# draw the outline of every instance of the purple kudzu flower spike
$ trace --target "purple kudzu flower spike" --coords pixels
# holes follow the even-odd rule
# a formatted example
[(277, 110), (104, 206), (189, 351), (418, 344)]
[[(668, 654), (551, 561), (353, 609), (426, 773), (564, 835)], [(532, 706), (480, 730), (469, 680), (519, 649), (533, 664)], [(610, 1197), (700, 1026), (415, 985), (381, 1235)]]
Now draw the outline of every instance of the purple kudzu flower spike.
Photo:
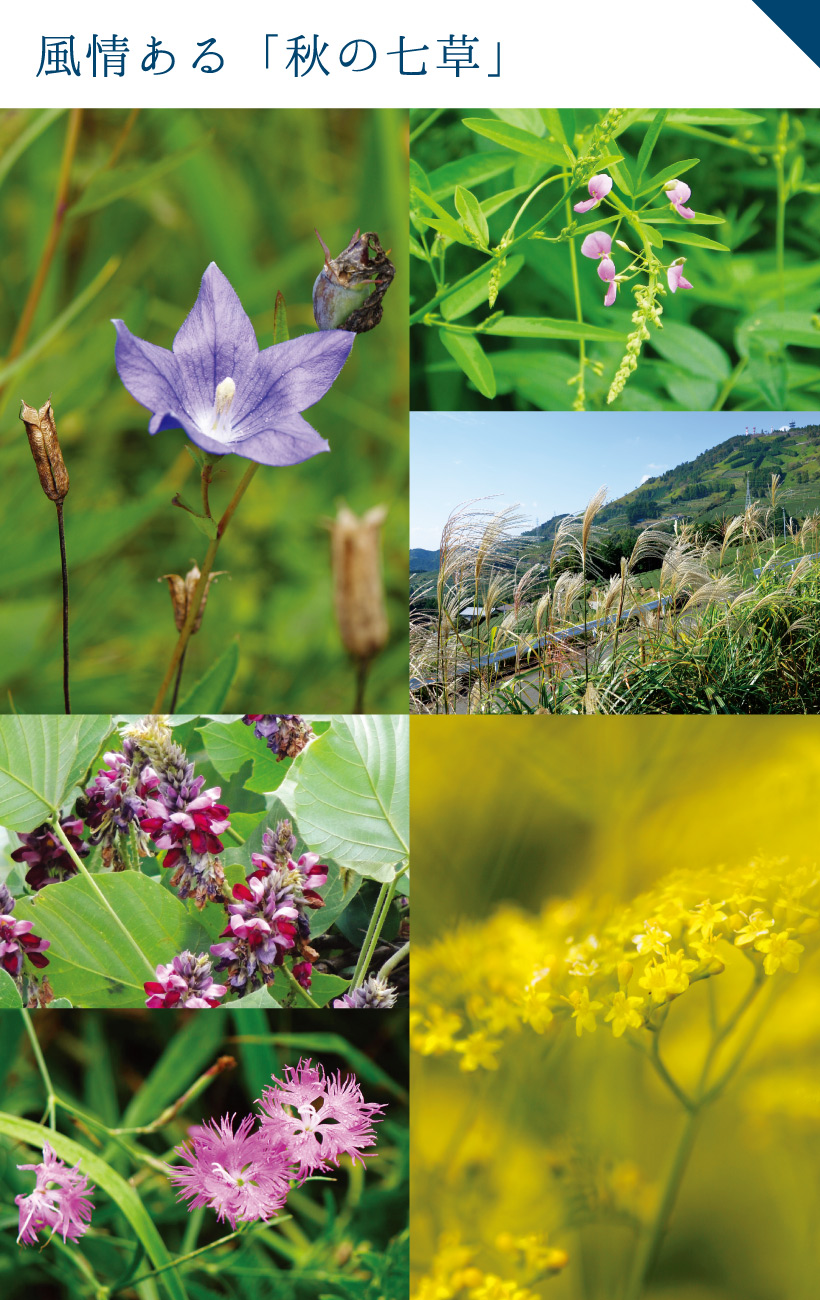
[(259, 350), (253, 327), (234, 289), (214, 262), (206, 269), (196, 303), (179, 330), (170, 351), (132, 335), (121, 319), (112, 321), (117, 331), (116, 362), (121, 381), (135, 399), (152, 412), (149, 433), (181, 427), (196, 445), (210, 454), (223, 455), (232, 452), (264, 465), (292, 465), (328, 449), (328, 444), (300, 414), (328, 392), (348, 357), (355, 335), (343, 329), (306, 335)]
[(244, 1117), (235, 1133), (233, 1129), (234, 1116), (189, 1129), (190, 1143), (175, 1148), (175, 1154), (188, 1163), (183, 1166), (169, 1166), (169, 1180), (179, 1188), (178, 1199), (189, 1199), (189, 1212), (200, 1206), (208, 1206), (216, 1211), (218, 1220), (227, 1219), (234, 1231), (238, 1221), (268, 1220), (276, 1216), (286, 1200), (294, 1171), (291, 1164), (292, 1158), (283, 1142), (273, 1140), (259, 1129), (254, 1130), (255, 1116)]
[(601, 174), (591, 178), (588, 184), (588, 188), (591, 198), (574, 205), (574, 211), (584, 213), (598, 206), (609, 193), (613, 186), (613, 181), (607, 174)]
[(247, 725), (254, 725), (254, 734), (257, 739), (265, 739), (268, 747), (277, 757), (277, 761), (296, 757), (315, 737), (312, 727), (305, 719), (298, 715), (244, 715), (242, 721)]
[(612, 242), (610, 234), (599, 231), (589, 234), (584, 240), (581, 247), (581, 254), (591, 259), (599, 259), (598, 276), (609, 285), (604, 300), (604, 306), (611, 306), (615, 301), (617, 292), (616, 267), (610, 256)]
[(260, 1101), (262, 1129), (274, 1141), (285, 1141), (291, 1158), (299, 1162), (299, 1178), (303, 1179), (312, 1172), (325, 1170), (331, 1165), (338, 1166), (340, 1156), (347, 1153), (354, 1162), (365, 1163), (364, 1150), (375, 1145), (376, 1137), (372, 1124), (381, 1120), (384, 1105), (365, 1102), (355, 1076), (325, 1075), (322, 1066), (313, 1066), (311, 1059), (302, 1059), (296, 1069), (285, 1065), (285, 1080), (272, 1077), (274, 1088), (266, 1088)]
[(25, 1245), (35, 1244), (38, 1240), (38, 1230), (45, 1228), (60, 1234), (64, 1240), (78, 1241), (88, 1229), (94, 1206), (91, 1198), (96, 1188), (89, 1186), (87, 1177), (80, 1173), (79, 1163), (71, 1169), (56, 1156), (47, 1141), (43, 1147), (42, 1163), (17, 1165), (18, 1169), (35, 1171), (35, 1189), (27, 1196), (18, 1195), (14, 1200), (19, 1209), (19, 1224), (18, 1241)]
[(688, 219), (694, 219), (696, 215), (695, 211), (685, 206), (691, 195), (691, 188), (684, 182), (675, 179), (669, 181), (664, 185), (664, 189), (671, 204), (681, 217)]
[(205, 953), (195, 955), (187, 950), (175, 956), (170, 964), (156, 966), (156, 980), (145, 982), (144, 987), (147, 997), (145, 1006), (152, 1009), (176, 1007), (205, 1009), (216, 1007), (226, 992), (226, 985), (217, 985), (213, 979), (212, 963)]
[(674, 295), (678, 288), (683, 289), (693, 289), (692, 284), (684, 277), (683, 268), (686, 258), (679, 258), (671, 264), (667, 270), (667, 279), (670, 290)]
[(371, 975), (357, 988), (345, 994), (340, 998), (333, 1001), (332, 1005), (334, 1009), (376, 1009), (385, 1010), (391, 1008), (397, 1000), (397, 990), (376, 975)]
[[(9, 856), (17, 863), (25, 862), (28, 867), (25, 878), (26, 882), (34, 891), (38, 891), (50, 883), (63, 881), (76, 875), (77, 867), (62, 843), (56, 836), (51, 823), (44, 823), (29, 833), (17, 833), (22, 845)], [(60, 825), (77, 855), (82, 858), (88, 855), (91, 847), (82, 841), (83, 823), (79, 818), (67, 817), (61, 820)]]
[(24, 958), (28, 958), (32, 965), (41, 969), (49, 964), (49, 959), (43, 954), (50, 946), (50, 942), (32, 934), (34, 922), (14, 919), (12, 915), (16, 902), (4, 884), (0, 886), (0, 965), (14, 980), (19, 980), (22, 975)]

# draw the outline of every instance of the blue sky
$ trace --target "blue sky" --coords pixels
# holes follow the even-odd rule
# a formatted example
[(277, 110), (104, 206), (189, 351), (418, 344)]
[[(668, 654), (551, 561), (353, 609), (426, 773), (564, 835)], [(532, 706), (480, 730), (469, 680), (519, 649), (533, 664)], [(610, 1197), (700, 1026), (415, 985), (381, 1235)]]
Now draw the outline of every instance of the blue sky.
[(556, 514), (581, 509), (602, 484), (607, 485), (611, 499), (620, 496), (648, 478), (693, 458), (706, 449), (748, 429), (783, 425), (794, 419), (798, 426), (820, 422), (820, 412), (752, 412), (729, 413), (641, 413), (617, 412), (586, 413), (492, 412), (412, 413), (410, 445), (411, 481), (411, 547), (437, 549), (442, 526), (453, 507), (475, 498), (490, 497), (489, 510), (518, 503), (534, 525)]

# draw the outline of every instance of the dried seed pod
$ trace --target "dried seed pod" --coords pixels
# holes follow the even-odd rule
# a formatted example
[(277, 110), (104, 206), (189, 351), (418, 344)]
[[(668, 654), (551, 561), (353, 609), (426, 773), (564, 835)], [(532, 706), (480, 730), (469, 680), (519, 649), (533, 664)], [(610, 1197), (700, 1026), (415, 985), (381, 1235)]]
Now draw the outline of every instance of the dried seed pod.
[(319, 330), (343, 329), (355, 333), (367, 332), (379, 324), (383, 314), (382, 300), (395, 274), (395, 267), (383, 249), (377, 234), (370, 232), (362, 234), (357, 230), (346, 249), (333, 260), (328, 247), (316, 231), (317, 237), (325, 253), (325, 264), (314, 284), (313, 296), (314, 316)]
[[(186, 621), (191, 602), (202, 573), (195, 563), (183, 578), (176, 574), (165, 574), (157, 581), (167, 581), (173, 607), (175, 624), (178, 631), (182, 631)], [(199, 609), (190, 635), (197, 633), (201, 625), (211, 585), (216, 578), (224, 575), (225, 570), (210, 574), (202, 596)]]
[(38, 410), (22, 401), (20, 416), (25, 425), (30, 446), (43, 490), (48, 498), (57, 503), (61, 503), (69, 491), (69, 479), (57, 437), (53, 408), (50, 399)]
[(369, 660), (383, 648), (387, 641), (389, 631), (385, 607), (380, 554), (380, 534), (387, 512), (384, 506), (373, 507), (360, 519), (346, 506), (342, 506), (331, 526), (335, 608), (343, 644), (352, 657), (361, 661)]

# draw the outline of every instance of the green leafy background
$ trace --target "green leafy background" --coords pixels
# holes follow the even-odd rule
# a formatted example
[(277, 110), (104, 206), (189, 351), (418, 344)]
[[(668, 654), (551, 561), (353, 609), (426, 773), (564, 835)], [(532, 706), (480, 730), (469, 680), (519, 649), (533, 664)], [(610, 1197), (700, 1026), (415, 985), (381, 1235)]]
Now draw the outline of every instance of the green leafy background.
[[(325, 906), (311, 913), (311, 934), (318, 937), (337, 924), (340, 948), (361, 946), (375, 902), (375, 882), (389, 882), (407, 864), (409, 837), (409, 718), (339, 715), (313, 721), (316, 738), (297, 759), (277, 761), (265, 744), (238, 718), (179, 716), (173, 728), (174, 738), (185, 747), (207, 787), (218, 786), (231, 813), (231, 826), (245, 841), (238, 845), (226, 834), (222, 858), (228, 889), (253, 871), (252, 855), (261, 851), (264, 829), (289, 816), (297, 838), (296, 858), (306, 850), (319, 853), (329, 870), (322, 892)], [(55, 809), (70, 810), (88, 776), (102, 766), (102, 752), (121, 747), (109, 716), (66, 717), (0, 717), (0, 826), (6, 839), (0, 875), (16, 897), (15, 918), (32, 921), (34, 933), (49, 941), (47, 976), (57, 997), (79, 1007), (132, 1007), (144, 1004), (143, 983), (180, 951), (207, 952), (227, 923), (223, 907), (209, 904), (200, 912), (191, 900), (182, 903), (170, 886), (170, 875), (152, 857), (140, 860), (141, 871), (105, 872), (96, 848), (84, 862), (91, 875), (82, 874), (27, 895), (24, 866), (9, 856), (19, 842), (16, 831), (31, 831)], [(309, 996), (322, 1007), (343, 994), (349, 983), (347, 970), (343, 976), (315, 971)], [(241, 1005), (272, 1008), (295, 993), (279, 973), (271, 989), (254, 990)], [(0, 1006), (20, 1006), (20, 996), (10, 978), (0, 979)], [(394, 940), (399, 916), (394, 908), (383, 935)], [(343, 920), (354, 900), (357, 908)]]
[[(307, 1055), (330, 1070), (355, 1071), (366, 1100), (387, 1104), (385, 1119), (378, 1127), (378, 1153), (362, 1178), (343, 1167), (331, 1181), (309, 1182), (292, 1194), (287, 1209), (294, 1219), (278, 1228), (266, 1227), (117, 1294), (139, 1296), (141, 1300), (214, 1300), (243, 1294), (265, 1300), (406, 1300), (408, 1187), (407, 1016), (341, 1017), (334, 1013), (276, 1012), (249, 1007), (225, 1015), (191, 1012), (37, 1013), (33, 1024), (56, 1094), (88, 1117), (75, 1126), (68, 1112), (58, 1108), (56, 1133), (40, 1127), (47, 1096), (18, 1012), (0, 1017), (0, 1179), (3, 1209), (0, 1239), (0, 1288), (5, 1300), (75, 1300), (102, 1294), (144, 1274), (231, 1232), (210, 1210), (191, 1214), (152, 1160), (173, 1159), (172, 1148), (187, 1138), (189, 1126), (225, 1114), (246, 1115), (272, 1077)], [(92, 1228), (79, 1243), (64, 1249), (58, 1238), (41, 1251), (16, 1245), (17, 1215), (13, 1196), (31, 1191), (33, 1175), (15, 1166), (38, 1160), (43, 1138), (49, 1139), (60, 1158), (83, 1169), (97, 1188)], [(206, 1087), (158, 1132), (109, 1140), (99, 1126), (131, 1129), (151, 1123), (221, 1058), (223, 1064)]]
[[(817, 239), (820, 226), (820, 113), (814, 109), (783, 114), (777, 110), (669, 110), (656, 139), (656, 110), (628, 110), (610, 149), (624, 161), (600, 167), (616, 180), (613, 195), (623, 197), (631, 184), (645, 200), (647, 181), (686, 177), (698, 220), (684, 223), (666, 204), (652, 202), (651, 243), (663, 240), (662, 261), (686, 255), (685, 273), (694, 288), (662, 299), (664, 330), (654, 330), (638, 368), (612, 410), (809, 409), (817, 407), (820, 287)], [(577, 391), (568, 381), (578, 372), (578, 339), (585, 338), (587, 357), (602, 365), (602, 374), (586, 371), (587, 409), (605, 409), (608, 387), (622, 355), (635, 304), (629, 285), (622, 288), (615, 306), (606, 309), (594, 264), (578, 255), (583, 326), (576, 323), (569, 246), (525, 239), (508, 258), (494, 311), (505, 315), (477, 337), (419, 325), (411, 331), (411, 406), (426, 410), (502, 409), (569, 410)], [(448, 288), (434, 307), (446, 321), (474, 327), (489, 315), (487, 292), (491, 267), (481, 250), (488, 227), (490, 246), (498, 243), (523, 200), (538, 183), (567, 164), (562, 141), (573, 142), (604, 115), (594, 110), (462, 110), (411, 113), (411, 311), (420, 310), (433, 296), (434, 284), (419, 241), (440, 234), (447, 240), (444, 279)], [(777, 178), (774, 154), (780, 128), (785, 127), (782, 167), (788, 198), (784, 212), (783, 273), (776, 262)], [(559, 182), (535, 197), (516, 234), (547, 212), (561, 193)], [(584, 232), (594, 231), (612, 210), (604, 207), (576, 217)], [(545, 232), (555, 238), (568, 223), (562, 206)], [(625, 225), (622, 237), (636, 247)], [(587, 197), (579, 188), (572, 201)]]
[[(333, 450), (296, 467), (260, 470), (227, 533), (216, 568), (229, 571), (213, 588), (203, 628), (189, 646), (181, 700), (208, 674), (190, 707), (248, 709), (278, 700), (295, 709), (317, 704), (317, 682), (324, 708), (348, 708), (353, 701), (353, 672), (340, 643), (332, 608), (329, 537), (325, 525), (343, 499), (358, 514), (383, 501), (390, 508), (383, 542), (392, 641), (372, 667), (366, 706), (383, 712), (403, 708), (407, 645), (406, 623), (407, 309), (406, 118), (402, 111), (141, 111), (125, 136), (129, 115), (123, 110), (85, 112), (72, 177), (69, 212), (24, 355), (10, 367), (3, 363), (46, 238), (68, 118), (63, 112), (0, 112), (0, 545), (4, 559), (0, 581), (0, 691), (21, 712), (62, 710), (56, 511), (41, 491), (18, 412), (21, 398), (40, 406), (51, 394), (71, 483), (65, 509), (72, 596), (73, 709), (77, 712), (149, 709), (177, 636), (163, 573), (184, 573), (208, 546), (189, 516), (169, 505), (175, 490), (197, 506), (199, 479), (180, 430), (149, 438), (148, 413), (123, 390), (114, 367), (113, 317), (122, 317), (135, 333), (167, 348), (194, 301), (206, 265), (214, 259), (238, 291), (263, 347), (273, 342), (273, 308), (278, 289), (286, 296), (291, 336), (314, 330), (310, 294), (324, 257), (312, 229), (317, 226), (335, 256), (357, 228), (377, 231), (398, 268), (379, 329), (359, 338), (340, 379), (309, 416)], [(225, 505), (247, 462), (227, 457), (211, 492), (214, 511)]]

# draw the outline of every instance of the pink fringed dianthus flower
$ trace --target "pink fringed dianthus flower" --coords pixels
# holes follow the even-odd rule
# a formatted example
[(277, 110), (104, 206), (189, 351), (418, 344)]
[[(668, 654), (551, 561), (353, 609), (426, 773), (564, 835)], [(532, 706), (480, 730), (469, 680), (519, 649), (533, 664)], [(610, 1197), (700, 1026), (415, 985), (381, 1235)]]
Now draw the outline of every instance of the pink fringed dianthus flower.
[(190, 1201), (189, 1211), (201, 1206), (207, 1206), (215, 1210), (219, 1220), (228, 1220), (234, 1231), (239, 1221), (267, 1220), (276, 1216), (285, 1203), (293, 1176), (292, 1157), (284, 1143), (272, 1140), (270, 1135), (255, 1127), (255, 1116), (244, 1117), (234, 1133), (234, 1116), (229, 1116), (189, 1129), (190, 1142), (175, 1148), (175, 1153), (187, 1164), (180, 1166), (169, 1166), (169, 1180), (179, 1188), (178, 1199)]
[(372, 1124), (382, 1118), (383, 1105), (365, 1102), (355, 1076), (326, 1075), (322, 1067), (313, 1065), (310, 1059), (302, 1059), (296, 1068), (285, 1066), (285, 1080), (273, 1079), (274, 1087), (266, 1088), (260, 1101), (262, 1130), (274, 1140), (284, 1141), (292, 1158), (298, 1162), (300, 1178), (338, 1164), (340, 1155), (349, 1154), (354, 1162), (365, 1163), (364, 1150), (375, 1145), (376, 1137)]
[(87, 1177), (80, 1173), (79, 1163), (71, 1168), (58, 1158), (47, 1141), (43, 1147), (43, 1158), (40, 1163), (18, 1165), (19, 1169), (35, 1172), (35, 1188), (28, 1196), (17, 1195), (15, 1202), (19, 1209), (19, 1224), (18, 1241), (26, 1245), (36, 1244), (40, 1229), (48, 1229), (61, 1235), (64, 1241), (77, 1242), (88, 1229), (94, 1206), (91, 1197), (96, 1188), (89, 1186)]

